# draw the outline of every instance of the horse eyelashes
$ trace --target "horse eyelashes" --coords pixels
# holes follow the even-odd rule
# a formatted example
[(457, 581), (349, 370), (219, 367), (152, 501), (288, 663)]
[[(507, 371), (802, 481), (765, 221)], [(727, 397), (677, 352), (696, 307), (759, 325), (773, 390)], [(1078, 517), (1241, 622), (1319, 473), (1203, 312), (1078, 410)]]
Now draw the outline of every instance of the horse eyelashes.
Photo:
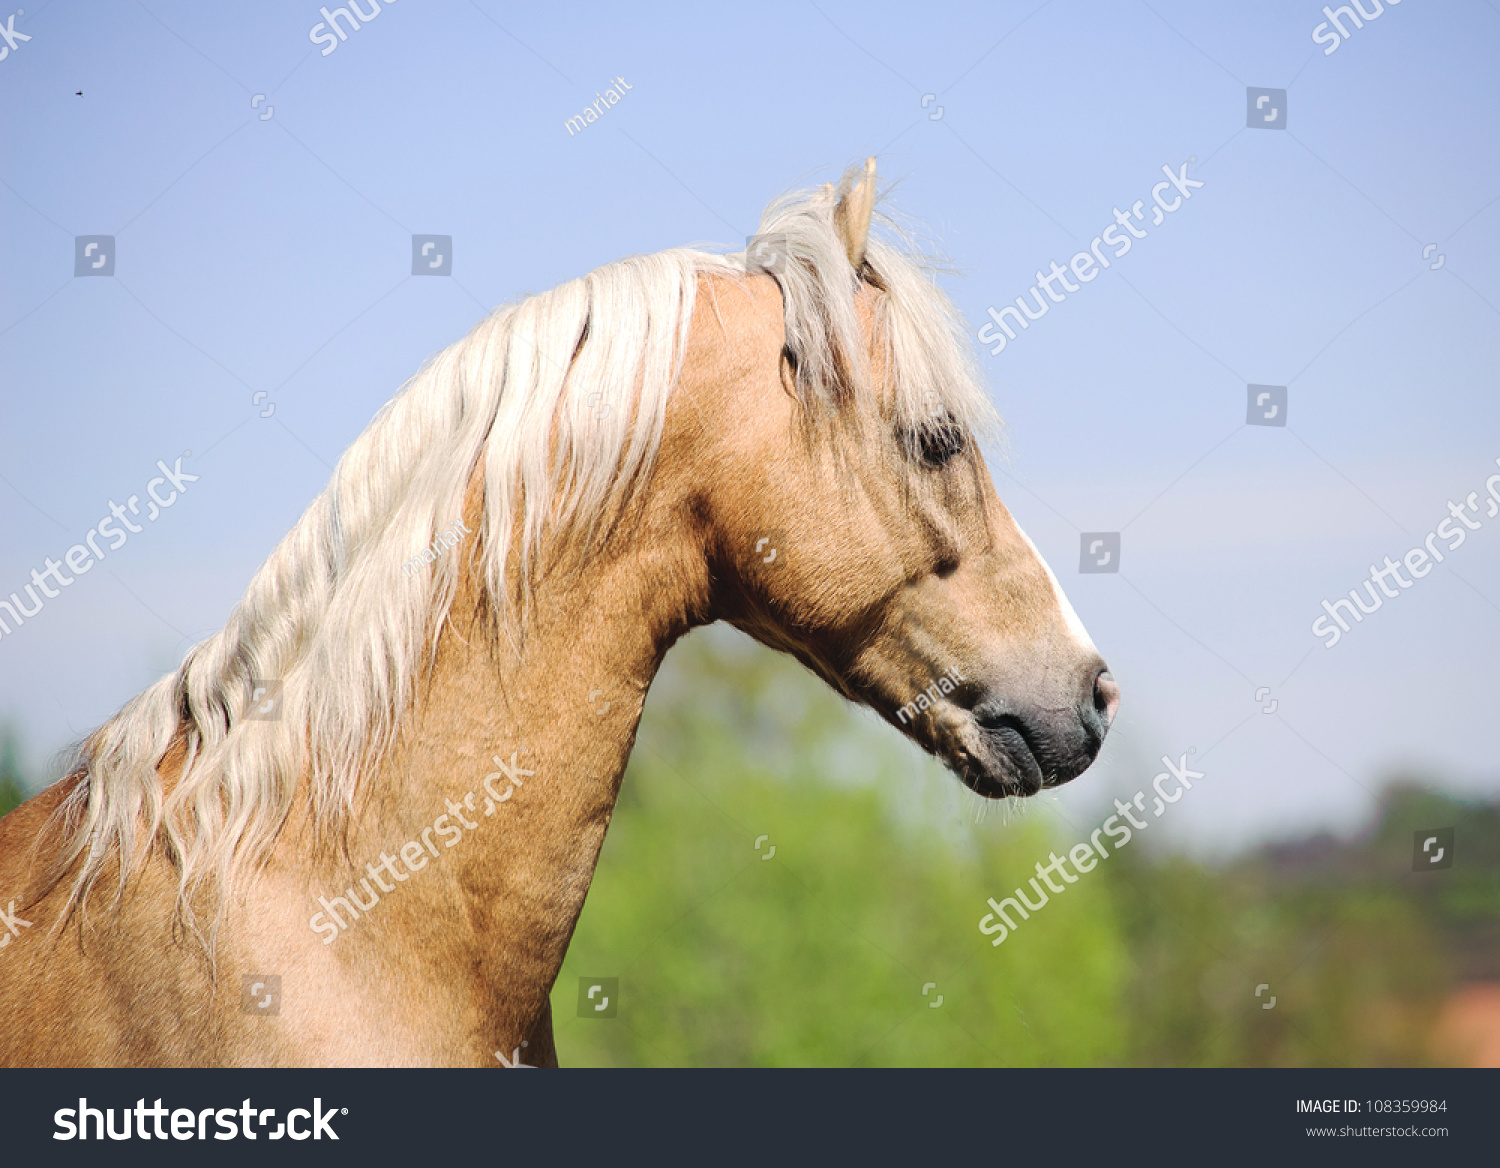
[(916, 435), (916, 449), (923, 462), (934, 467), (943, 467), (966, 448), (967, 438), (963, 428), (955, 423), (946, 422), (935, 426), (922, 428)]

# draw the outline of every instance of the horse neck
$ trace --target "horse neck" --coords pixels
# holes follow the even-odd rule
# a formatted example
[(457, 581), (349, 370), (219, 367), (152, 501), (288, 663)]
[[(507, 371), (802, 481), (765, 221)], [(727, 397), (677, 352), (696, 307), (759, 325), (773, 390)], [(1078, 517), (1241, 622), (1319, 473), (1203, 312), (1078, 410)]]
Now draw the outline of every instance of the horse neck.
[[(496, 628), (479, 574), (467, 569), (396, 751), (375, 776), (336, 888), (365, 876), (364, 864), (421, 841), (427, 864), (391, 892), (388, 918), (395, 935), (377, 939), (378, 929), (357, 945), (421, 940), (423, 957), (450, 977), (452, 968), (478, 969), (520, 1034), (544, 1006), (587, 892), (623, 775), (649, 685), (670, 643), (702, 618), (709, 584), (705, 557), (661, 493), (656, 491), (596, 554), (574, 569), (552, 573), (536, 586), (516, 643)], [(471, 491), (465, 525), (482, 531), (477, 493)], [(434, 922), (442, 925), (440, 942), (431, 941)]]

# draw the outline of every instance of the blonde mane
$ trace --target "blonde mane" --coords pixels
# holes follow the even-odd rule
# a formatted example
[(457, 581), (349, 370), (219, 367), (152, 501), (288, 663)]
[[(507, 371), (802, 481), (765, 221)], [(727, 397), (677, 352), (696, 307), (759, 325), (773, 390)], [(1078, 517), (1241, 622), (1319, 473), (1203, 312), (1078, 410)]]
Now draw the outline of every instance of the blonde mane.
[[(221, 907), (239, 873), (266, 857), (307, 775), (315, 823), (331, 838), (350, 822), (363, 779), (391, 747), (458, 587), (461, 555), (444, 555), (409, 577), (401, 569), (462, 511), (469, 478), (483, 464), (484, 510), (477, 538), (491, 606), (508, 630), (521, 624), (533, 566), (550, 547), (592, 542), (606, 519), (644, 487), (650, 475), (690, 326), (700, 272), (736, 279), (746, 276), (745, 256), (676, 249), (620, 261), (490, 315), (411, 378), (341, 457), (332, 479), (256, 574), (223, 630), (191, 649), (179, 668), (136, 697), (83, 744), (75, 787), (59, 810), (66, 836), (52, 873), (58, 880), (81, 860), (64, 919), (117, 858), (120, 889), (159, 846), (179, 871), (178, 913), (190, 923), (197, 892), (211, 889)], [(786, 258), (769, 271), (782, 288), (788, 347), (807, 414), (817, 417), (849, 394), (870, 392), (855, 305), (858, 283), (833, 224), (833, 198), (826, 190), (787, 195), (768, 208), (758, 229)], [(980, 433), (993, 421), (962, 321), (934, 282), (931, 266), (904, 238), (890, 245), (872, 237), (860, 275), (884, 292), (878, 314), (898, 428), (914, 442), (924, 429), (956, 422)], [(280, 680), (280, 718), (250, 719), (253, 681)], [(158, 769), (171, 751), (182, 753), (177, 782), (167, 798)]]

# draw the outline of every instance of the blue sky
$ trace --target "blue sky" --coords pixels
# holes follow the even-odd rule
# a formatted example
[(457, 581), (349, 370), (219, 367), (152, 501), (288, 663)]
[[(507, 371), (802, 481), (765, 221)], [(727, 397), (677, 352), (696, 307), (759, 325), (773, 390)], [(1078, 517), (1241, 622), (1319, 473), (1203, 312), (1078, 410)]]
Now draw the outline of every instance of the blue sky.
[[(741, 247), (768, 200), (875, 152), (898, 209), (922, 222), (957, 270), (945, 283), (975, 330), (1055, 260), (1061, 264), (1183, 162), (1204, 186), (1133, 249), (982, 365), (1010, 436), (990, 461), (1001, 494), (1052, 563), (1124, 688), (1122, 720), (1096, 773), (1052, 798), (1072, 818), (1149, 781), (1153, 759), (1194, 747), (1210, 779), (1171, 824), (1179, 844), (1206, 851), (1362, 819), (1383, 774), (1414, 766), (1473, 796), (1496, 794), (1491, 667), (1500, 646), (1500, 519), (1485, 521), (1451, 557), (1326, 651), (1309, 629), (1324, 600), (1356, 588), (1383, 556), (1401, 557), (1500, 467), (1500, 138), (1500, 10), (1479, 0), (1389, 7), (1327, 55), (1312, 39), (1322, 4), (1020, 3), (909, 6), (844, 3), (537, 7), (399, 0), (325, 56), (309, 40), (318, 4), (27, 3), (0, 71), (0, 475), (0, 593), (7, 594), (183, 453), (198, 482), (0, 646), (0, 703), (37, 761), (94, 726), (221, 624), (252, 573), (323, 485), (337, 456), (425, 357), (461, 336), (484, 311), (628, 254), (688, 243)], [(1078, 574), (1081, 532), (1121, 531), (1121, 572)], [(1286, 427), (1245, 426), (1248, 383), (1288, 386)], [(452, 277), (411, 276), (412, 234), (453, 236)], [(1286, 89), (1286, 130), (1247, 128), (1247, 87)], [(78, 235), (116, 237), (113, 277), (73, 276)], [(624, 100), (579, 135), (564, 127), (615, 76), (631, 84)]]

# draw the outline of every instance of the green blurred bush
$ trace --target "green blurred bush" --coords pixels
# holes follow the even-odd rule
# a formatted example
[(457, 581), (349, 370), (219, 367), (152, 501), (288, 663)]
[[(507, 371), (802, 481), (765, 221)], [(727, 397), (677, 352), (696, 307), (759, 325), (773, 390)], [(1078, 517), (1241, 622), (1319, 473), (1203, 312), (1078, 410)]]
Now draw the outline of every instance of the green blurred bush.
[[(1435, 1016), (1452, 982), (1461, 943), (1500, 919), (1494, 874), (1500, 839), (1494, 808), (1465, 809), (1448, 800), (1396, 787), (1371, 839), (1351, 845), (1320, 836), (1217, 868), (1129, 847), (1058, 896), (995, 949), (976, 927), (987, 898), (1018, 886), (1051, 851), (1076, 840), (1056, 838), (1035, 815), (982, 808), (947, 774), (867, 713), (852, 709), (793, 663), (720, 629), (695, 634), (672, 652), (654, 689), (590, 894), (552, 998), (559, 1052), (563, 1065), (658, 1066), (1420, 1065), (1441, 1057), (1430, 1048)], [(1410, 872), (1411, 830), (1464, 817), (1468, 859), (1442, 878)], [(617, 1018), (579, 1017), (579, 978), (620, 978)], [(954, 806), (971, 808), (979, 822), (960, 822)]]
[(8, 725), (0, 725), (0, 817), (24, 801), (26, 785), (22, 775), (19, 754), (19, 744), (16, 734)]

